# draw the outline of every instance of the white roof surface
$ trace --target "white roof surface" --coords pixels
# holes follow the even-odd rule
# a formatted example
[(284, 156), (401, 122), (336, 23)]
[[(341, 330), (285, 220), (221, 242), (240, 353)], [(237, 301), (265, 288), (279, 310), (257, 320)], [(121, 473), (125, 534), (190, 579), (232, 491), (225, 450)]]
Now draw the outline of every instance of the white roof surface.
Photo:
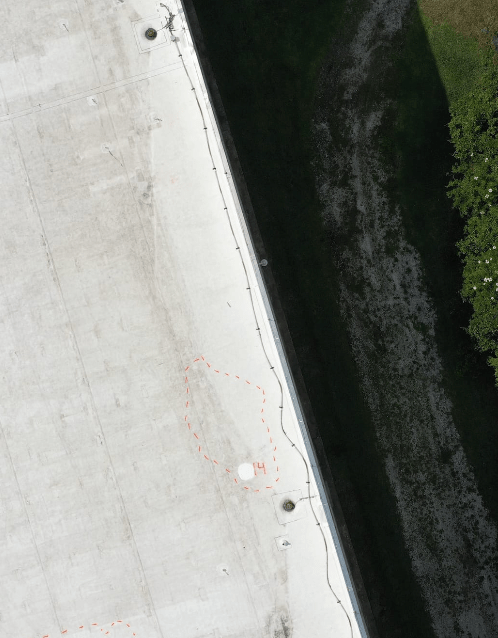
[(306, 465), (280, 428), (281, 394), (276, 375), (284, 382), (283, 426), (296, 447), (309, 459), (268, 319), (260, 278), (241, 216), (182, 12), (174, 5), (177, 43), (163, 30), (152, 44), (142, 36), (146, 27), (164, 25), (166, 12), (158, 3), (141, 0), (5, 0), (0, 7), (0, 140), (1, 233), (0, 238), (0, 358), (0, 638), (82, 637), (144, 638), (347, 638), (360, 632), (315, 478), (311, 475), (311, 501), (304, 498), (289, 515), (281, 507), (287, 494), (297, 499), (308, 495)]

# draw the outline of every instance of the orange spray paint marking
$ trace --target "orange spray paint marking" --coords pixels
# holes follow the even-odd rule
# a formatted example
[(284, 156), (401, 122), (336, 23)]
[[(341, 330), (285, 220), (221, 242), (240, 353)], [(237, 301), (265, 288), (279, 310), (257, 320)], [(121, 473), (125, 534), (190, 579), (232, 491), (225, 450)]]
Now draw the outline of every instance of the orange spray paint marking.
[(130, 624), (126, 623), (127, 627), (130, 627)]
[(111, 627), (114, 626), (115, 622), (113, 622), (112, 624), (111, 622)]
[(186, 406), (188, 409), (189, 403), (189, 401), (186, 402)]
[[(185, 371), (189, 371), (188, 370), (190, 367), (191, 366), (187, 366), (185, 369)], [(120, 622), (122, 621), (117, 621)]]
[(98, 624), (96, 623), (92, 623), (92, 626), (98, 626)]
[(67, 631), (69, 630), (65, 629), (67, 630), (64, 630), (60, 633), (63, 634), (67, 633)]
[[(200, 356), (193, 361), (197, 362), (201, 360), (205, 362), (208, 367), (219, 374), (220, 370), (216, 369), (207, 361), (203, 355)], [(207, 460), (212, 460), (217, 466), (220, 463), (215, 459), (211, 459), (205, 453), (203, 457)], [(260, 489), (252, 489), (246, 486), (242, 486), (247, 491), (260, 492)], [(261, 391), (263, 395), (267, 395), (265, 391), (260, 385), (255, 386)], [(264, 414), (264, 404), (260, 410), (260, 414)], [(245, 383), (252, 386), (252, 382), (246, 379)], [(188, 409), (191, 401), (186, 401), (186, 406)], [(231, 473), (231, 469), (225, 468), (226, 473)], [(234, 375), (236, 379), (241, 380), (240, 375)], [(188, 395), (190, 393), (190, 389), (188, 385), (186, 389)], [(273, 444), (273, 438), (269, 436), (270, 444)], [(278, 446), (275, 445), (272, 452), (276, 452)], [(193, 433), (199, 441), (200, 436), (196, 433)], [(224, 375), (228, 377), (232, 375), (229, 373), (225, 372)], [(191, 431), (191, 424), (190, 422), (186, 423)], [(188, 377), (185, 375), (185, 383), (188, 383)], [(235, 477), (234, 481), (238, 486), (239, 482)], [(273, 489), (273, 486), (266, 486), (266, 489)], [(266, 399), (264, 396), (262, 403), (266, 404)], [(267, 425), (267, 433), (270, 434), (270, 429)], [(262, 423), (266, 423), (265, 419), (261, 417)], [(185, 415), (185, 421), (188, 421), (188, 415)], [(201, 452), (201, 445), (198, 446), (198, 451)], [(273, 454), (273, 461), (276, 463), (276, 458)], [(189, 366), (184, 369), (186, 371), (191, 367)], [(279, 470), (278, 465), (277, 467), (277, 473)], [(279, 480), (277, 477), (274, 482)]]
[(276, 481), (277, 483), (280, 479), (280, 477), (276, 479)]

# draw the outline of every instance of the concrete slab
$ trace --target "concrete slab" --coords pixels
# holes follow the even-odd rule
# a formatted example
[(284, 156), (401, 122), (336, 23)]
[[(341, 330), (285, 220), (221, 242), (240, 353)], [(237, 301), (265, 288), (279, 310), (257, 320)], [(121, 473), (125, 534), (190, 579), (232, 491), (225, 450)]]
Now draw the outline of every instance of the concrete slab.
[[(161, 45), (144, 50), (137, 31), (156, 17), (164, 25), (166, 10), (149, 1), (59, 0), (49, 3), (5, 2), (0, 21), (4, 46), (1, 56), (0, 179), (1, 194), (0, 277), (1, 367), (0, 398), (0, 635), (27, 638), (111, 635), (116, 638), (206, 638), (349, 637), (360, 633), (313, 475), (310, 488), (319, 527), (306, 497), (299, 504), (299, 517), (278, 511), (279, 494), (308, 494), (306, 467), (293, 445), (308, 455), (286, 384), (282, 399), (277, 377), (284, 378), (228, 173), (180, 6), (172, 5), (178, 42), (163, 31)], [(26, 24), (20, 39), (17, 27)]]

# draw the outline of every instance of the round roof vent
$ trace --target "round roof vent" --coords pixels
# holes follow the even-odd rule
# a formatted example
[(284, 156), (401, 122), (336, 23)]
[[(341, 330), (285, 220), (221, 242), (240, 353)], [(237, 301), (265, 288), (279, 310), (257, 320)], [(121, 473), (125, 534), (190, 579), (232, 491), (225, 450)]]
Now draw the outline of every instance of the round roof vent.
[(145, 37), (149, 40), (154, 40), (157, 36), (157, 32), (153, 27), (149, 28), (145, 31)]
[(283, 505), (283, 509), (288, 512), (290, 512), (294, 510), (296, 506), (295, 507), (295, 503), (291, 500), (287, 499), (289, 500), (284, 501)]

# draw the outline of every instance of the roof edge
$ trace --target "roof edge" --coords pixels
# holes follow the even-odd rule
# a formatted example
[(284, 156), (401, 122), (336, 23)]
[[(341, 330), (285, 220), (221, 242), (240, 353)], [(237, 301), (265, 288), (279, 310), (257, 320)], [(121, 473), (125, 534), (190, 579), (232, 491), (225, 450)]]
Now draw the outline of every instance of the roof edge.
[[(296, 396), (303, 415), (304, 425), (316, 458), (320, 475), (339, 541), (338, 554), (342, 553), (344, 562), (352, 585), (366, 634), (370, 638), (379, 638), (374, 617), (344, 516), (324, 447), (318, 428), (285, 316), (281, 305), (275, 280), (269, 263), (261, 273), (267, 298), (278, 328), (283, 351), (296, 392)], [(195, 9), (193, 0), (181, 0), (203, 77), (211, 103), (244, 217), (259, 262), (266, 257), (265, 248), (226, 114)], [(334, 537), (334, 529), (330, 529)]]

